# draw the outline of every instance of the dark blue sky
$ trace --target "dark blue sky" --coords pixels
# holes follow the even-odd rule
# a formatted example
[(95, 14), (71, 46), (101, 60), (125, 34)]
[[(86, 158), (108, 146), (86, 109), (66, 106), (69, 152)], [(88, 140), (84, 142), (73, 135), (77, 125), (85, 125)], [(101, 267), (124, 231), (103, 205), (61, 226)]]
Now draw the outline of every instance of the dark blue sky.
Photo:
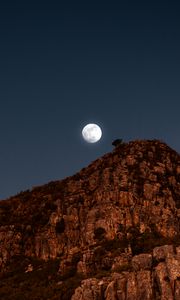
[[(112, 149), (111, 143), (116, 138), (122, 138), (126, 141), (137, 139), (152, 139), (157, 138), (163, 140), (180, 153), (180, 141), (179, 136), (180, 120), (179, 116), (180, 102), (180, 1), (95, 1), (35, 1), (7, 1), (0, 4), (0, 161), (0, 200), (23, 190), (71, 175), (97, 158)], [(81, 137), (81, 129), (87, 122), (96, 122), (103, 128), (103, 138), (98, 144), (86, 144)]]

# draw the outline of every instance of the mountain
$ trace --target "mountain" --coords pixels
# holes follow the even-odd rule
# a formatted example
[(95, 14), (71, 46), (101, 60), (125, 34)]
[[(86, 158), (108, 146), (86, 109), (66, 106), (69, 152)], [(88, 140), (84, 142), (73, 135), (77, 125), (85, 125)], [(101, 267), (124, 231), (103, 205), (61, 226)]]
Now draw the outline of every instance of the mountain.
[(78, 173), (61, 181), (56, 181), (21, 193), (4, 201), (0, 201), (0, 299), (5, 300), (112, 300), (163, 300), (180, 299), (180, 180), (180, 155), (163, 142), (156, 140), (137, 140), (127, 143), (118, 143), (113, 151), (96, 160)]

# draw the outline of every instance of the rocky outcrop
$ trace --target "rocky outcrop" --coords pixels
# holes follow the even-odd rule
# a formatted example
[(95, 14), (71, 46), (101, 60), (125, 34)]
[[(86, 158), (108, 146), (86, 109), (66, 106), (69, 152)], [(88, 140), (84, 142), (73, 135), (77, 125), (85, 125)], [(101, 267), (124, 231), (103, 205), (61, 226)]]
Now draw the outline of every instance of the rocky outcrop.
[(119, 262), (119, 272), (112, 272), (107, 276), (100, 279), (94, 278), (86, 279), (82, 281), (80, 286), (76, 289), (74, 295), (72, 296), (72, 300), (101, 300), (99, 299), (111, 300), (132, 299), (136, 300), (169, 299), (176, 300), (180, 299), (180, 247), (173, 248), (172, 244), (154, 248), (152, 254), (145, 253), (134, 256), (128, 263), (128, 267), (126, 264), (126, 270), (123, 270), (124, 263)]
[(0, 201), (0, 261), (2, 281), (8, 276), (3, 277), (12, 267), (11, 263), (17, 257), (21, 257), (25, 263), (23, 271), (28, 278), (37, 272), (40, 263), (42, 272), (51, 261), (56, 262), (56, 275), (46, 275), (52, 278), (46, 285), (50, 284), (48, 298), (47, 293), (39, 299), (50, 299), (52, 289), (57, 290), (57, 298), (62, 300), (89, 299), (179, 299), (179, 252), (180, 238), (179, 234), (180, 218), (180, 155), (163, 143), (154, 139), (153, 141), (138, 141), (118, 144), (114, 151), (97, 160), (74, 176), (23, 192), (5, 201)]

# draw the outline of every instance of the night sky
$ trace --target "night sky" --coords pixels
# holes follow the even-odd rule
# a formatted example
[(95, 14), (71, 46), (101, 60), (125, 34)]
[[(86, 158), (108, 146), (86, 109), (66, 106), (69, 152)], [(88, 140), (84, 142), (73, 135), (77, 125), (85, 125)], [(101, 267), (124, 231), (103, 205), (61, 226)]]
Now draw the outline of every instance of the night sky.
[[(180, 2), (171, 0), (167, 1), (85, 1), (8, 1), (1, 1), (0, 8), (0, 199), (4, 199), (21, 191), (72, 175), (99, 157), (113, 149), (111, 144), (114, 139), (121, 138), (126, 141), (137, 139), (160, 139), (164, 141), (178, 152), (180, 152), (179, 130), (180, 126)], [(81, 133), (82, 126), (93, 121), (102, 127), (103, 136), (99, 143), (89, 144), (82, 140)]]

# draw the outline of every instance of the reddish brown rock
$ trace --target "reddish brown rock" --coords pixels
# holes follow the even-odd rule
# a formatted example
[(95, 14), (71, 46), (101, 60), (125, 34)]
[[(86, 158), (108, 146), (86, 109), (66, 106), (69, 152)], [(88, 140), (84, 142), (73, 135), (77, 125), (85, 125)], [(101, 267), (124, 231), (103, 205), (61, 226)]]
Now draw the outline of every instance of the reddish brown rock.
[(96, 300), (150, 299), (154, 300), (173, 299), (179, 299), (180, 291), (180, 240), (179, 236), (180, 218), (180, 155), (159, 140), (151, 141), (136, 141), (120, 144), (115, 147), (114, 151), (93, 162), (74, 176), (23, 192), (5, 201), (0, 201), (0, 264), (1, 268), (0, 297), (5, 300), (13, 299), (14, 292), (20, 300), (23, 294), (24, 300), (33, 298), (27, 286), (31, 285), (34, 299), (65, 300)]
[(135, 255), (132, 259), (132, 266), (135, 271), (143, 270), (147, 270), (152, 268), (152, 256), (151, 254), (147, 254), (143, 253), (144, 254)]

